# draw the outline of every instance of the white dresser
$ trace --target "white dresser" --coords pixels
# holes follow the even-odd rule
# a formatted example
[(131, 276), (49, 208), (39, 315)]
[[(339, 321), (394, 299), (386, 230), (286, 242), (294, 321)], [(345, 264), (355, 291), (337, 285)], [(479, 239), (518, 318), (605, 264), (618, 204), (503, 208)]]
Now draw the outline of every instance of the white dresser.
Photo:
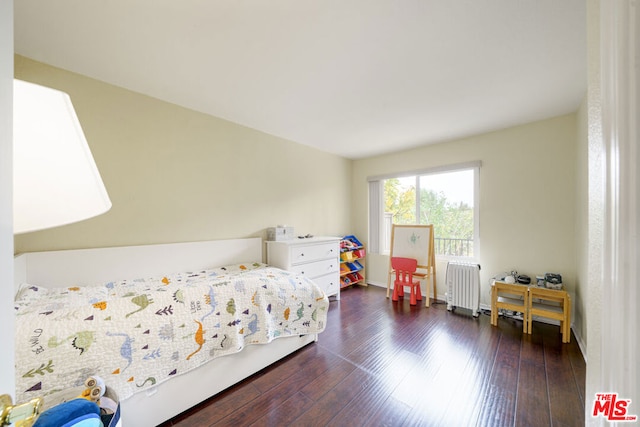
[(275, 267), (294, 272), (312, 279), (317, 285), (323, 289), (328, 296), (336, 296), (336, 299), (340, 300), (340, 278), (339, 273), (340, 237), (314, 237), (313, 238), (295, 239), (283, 241), (267, 241), (267, 263)]

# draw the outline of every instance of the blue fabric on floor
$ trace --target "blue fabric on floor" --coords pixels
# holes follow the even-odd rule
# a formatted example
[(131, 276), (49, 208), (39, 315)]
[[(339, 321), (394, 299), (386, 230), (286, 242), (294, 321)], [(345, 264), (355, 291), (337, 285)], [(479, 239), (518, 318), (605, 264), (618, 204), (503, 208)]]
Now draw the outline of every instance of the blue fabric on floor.
[(60, 427), (104, 427), (100, 417), (100, 416), (92, 413), (90, 414), (86, 414), (63, 425)]
[(96, 415), (99, 421), (100, 415), (100, 410), (98, 405), (94, 402), (81, 398), (77, 398), (57, 405), (43, 412), (38, 418), (32, 427), (60, 427), (81, 417), (91, 414)]

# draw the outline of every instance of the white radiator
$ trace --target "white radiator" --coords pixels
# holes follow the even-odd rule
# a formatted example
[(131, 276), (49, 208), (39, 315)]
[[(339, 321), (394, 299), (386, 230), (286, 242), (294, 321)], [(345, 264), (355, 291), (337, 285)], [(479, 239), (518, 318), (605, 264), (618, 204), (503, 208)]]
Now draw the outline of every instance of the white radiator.
[(480, 293), (480, 264), (457, 262), (448, 262), (447, 267), (445, 280), (447, 287), (447, 309), (451, 312), (455, 307), (471, 309), (474, 317), (478, 317), (479, 313)]

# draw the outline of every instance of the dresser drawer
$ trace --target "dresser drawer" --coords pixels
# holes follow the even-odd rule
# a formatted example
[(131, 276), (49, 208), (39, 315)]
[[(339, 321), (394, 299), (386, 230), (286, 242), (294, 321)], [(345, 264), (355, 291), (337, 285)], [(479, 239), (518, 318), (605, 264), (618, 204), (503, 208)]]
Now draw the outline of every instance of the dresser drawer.
[(339, 255), (339, 244), (330, 242), (330, 243), (315, 244), (311, 245), (295, 246), (291, 247), (291, 263), (296, 264), (306, 262), (310, 262), (330, 258), (337, 258)]
[(340, 287), (339, 274), (330, 274), (315, 278), (313, 280), (325, 293), (328, 296), (334, 295), (339, 291)]
[(290, 270), (293, 272), (307, 277), (313, 279), (320, 276), (339, 271), (339, 263), (337, 258), (314, 262), (296, 265), (293, 265)]
[(322, 288), (327, 296), (335, 296), (339, 301), (340, 297), (340, 263), (339, 259), (340, 253), (340, 237), (319, 236), (310, 238), (281, 241), (267, 241), (267, 264), (310, 278)]

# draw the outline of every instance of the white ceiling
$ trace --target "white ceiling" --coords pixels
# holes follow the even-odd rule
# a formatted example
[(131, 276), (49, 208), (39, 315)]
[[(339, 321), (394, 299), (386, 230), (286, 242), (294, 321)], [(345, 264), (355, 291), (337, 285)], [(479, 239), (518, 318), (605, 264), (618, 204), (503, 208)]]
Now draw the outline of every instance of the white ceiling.
[(586, 92), (586, 2), (582, 0), (91, 0), (15, 0), (15, 53), (52, 65), (256, 129), (349, 158), (359, 158), (486, 132), (576, 111)]

